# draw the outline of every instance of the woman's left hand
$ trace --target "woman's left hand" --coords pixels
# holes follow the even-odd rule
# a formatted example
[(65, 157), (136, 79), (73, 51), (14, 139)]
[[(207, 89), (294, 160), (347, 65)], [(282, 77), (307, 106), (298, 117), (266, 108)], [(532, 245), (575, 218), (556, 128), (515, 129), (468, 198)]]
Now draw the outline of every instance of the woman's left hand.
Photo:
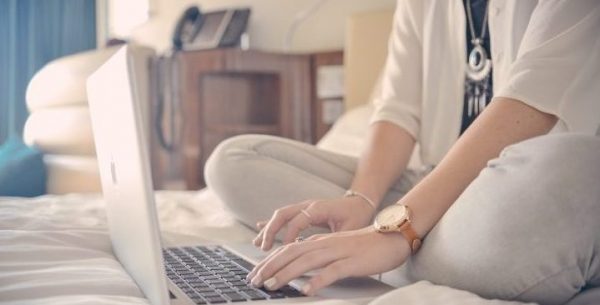
[(410, 249), (407, 242), (400, 233), (378, 233), (371, 227), (358, 230), (314, 235), (301, 242), (284, 245), (275, 250), (249, 273), (247, 279), (255, 286), (259, 287), (264, 285), (268, 290), (276, 290), (309, 271), (317, 269), (322, 269), (302, 287), (302, 292), (307, 295), (313, 295), (320, 289), (327, 286), (340, 279), (350, 277), (367, 276), (388, 271), (402, 264), (410, 254)]

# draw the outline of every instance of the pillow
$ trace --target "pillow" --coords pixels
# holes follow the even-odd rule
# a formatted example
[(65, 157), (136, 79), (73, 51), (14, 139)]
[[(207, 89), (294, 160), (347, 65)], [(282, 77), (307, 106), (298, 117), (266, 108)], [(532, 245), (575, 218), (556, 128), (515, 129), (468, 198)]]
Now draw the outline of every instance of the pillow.
[(0, 147), (0, 196), (12, 196), (31, 197), (41, 195), (45, 193), (46, 185), (46, 172), (41, 152), (24, 144), (20, 138), (15, 136), (10, 136)]

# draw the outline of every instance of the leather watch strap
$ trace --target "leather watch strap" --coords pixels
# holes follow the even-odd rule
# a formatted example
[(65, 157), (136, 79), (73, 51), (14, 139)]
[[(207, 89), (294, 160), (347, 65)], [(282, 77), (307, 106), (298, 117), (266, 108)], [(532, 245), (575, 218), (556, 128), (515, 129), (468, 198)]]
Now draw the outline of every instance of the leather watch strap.
[(407, 220), (400, 226), (399, 231), (404, 237), (408, 242), (411, 249), (411, 252), (414, 253), (419, 249), (422, 243), (422, 242), (419, 236), (414, 230), (410, 221), (411, 220)]

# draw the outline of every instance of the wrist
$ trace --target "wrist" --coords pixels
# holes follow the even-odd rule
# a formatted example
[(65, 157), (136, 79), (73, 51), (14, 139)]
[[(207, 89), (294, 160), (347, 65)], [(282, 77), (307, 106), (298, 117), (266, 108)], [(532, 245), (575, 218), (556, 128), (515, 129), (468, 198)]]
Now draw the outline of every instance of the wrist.
[(374, 233), (378, 235), (378, 236), (386, 241), (392, 248), (395, 253), (402, 253), (408, 256), (412, 255), (412, 251), (404, 236), (398, 232), (392, 232), (384, 233), (374, 230)]
[(377, 203), (364, 193), (352, 189), (348, 189), (344, 194), (343, 196), (347, 198), (350, 197), (354, 197), (358, 198), (362, 201), (372, 209), (372, 211), (376, 211), (377, 209)]
[(370, 205), (366, 204), (364, 200), (362, 198), (355, 196), (349, 197), (351, 196), (346, 196), (342, 197), (346, 203), (346, 205), (350, 204), (351, 205), (350, 209), (352, 209), (353, 213), (356, 214), (366, 215), (370, 216), (368, 221), (372, 221), (372, 217), (376, 214), (377, 211), (373, 209)]
[(414, 229), (412, 225), (412, 211), (408, 206), (395, 204), (385, 208), (376, 215), (373, 226), (378, 232), (388, 234), (401, 235), (411, 250), (414, 254), (420, 247), (422, 242), (422, 238)]

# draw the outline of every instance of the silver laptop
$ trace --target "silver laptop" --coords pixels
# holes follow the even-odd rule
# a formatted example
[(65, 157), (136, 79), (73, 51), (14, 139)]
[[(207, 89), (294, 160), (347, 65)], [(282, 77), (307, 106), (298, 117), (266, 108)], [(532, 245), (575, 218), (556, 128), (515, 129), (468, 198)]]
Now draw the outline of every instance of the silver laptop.
[(140, 48), (133, 46), (124, 46), (88, 79), (87, 89), (96, 149), (107, 212), (109, 230), (114, 252), (117, 258), (152, 304), (204, 304), (235, 303), (267, 304), (300, 303), (333, 298), (339, 299), (368, 300), (389, 291), (391, 287), (371, 278), (359, 278), (340, 281), (328, 288), (321, 290), (316, 297), (305, 297), (298, 291), (307, 277), (292, 281), (288, 286), (274, 292), (255, 288), (243, 281), (250, 269), (266, 255), (249, 244), (209, 245), (180, 245), (163, 248), (152, 186), (147, 146), (142, 115), (142, 105), (147, 105), (148, 101), (144, 101), (132, 72), (144, 67), (135, 67), (139, 64)]

